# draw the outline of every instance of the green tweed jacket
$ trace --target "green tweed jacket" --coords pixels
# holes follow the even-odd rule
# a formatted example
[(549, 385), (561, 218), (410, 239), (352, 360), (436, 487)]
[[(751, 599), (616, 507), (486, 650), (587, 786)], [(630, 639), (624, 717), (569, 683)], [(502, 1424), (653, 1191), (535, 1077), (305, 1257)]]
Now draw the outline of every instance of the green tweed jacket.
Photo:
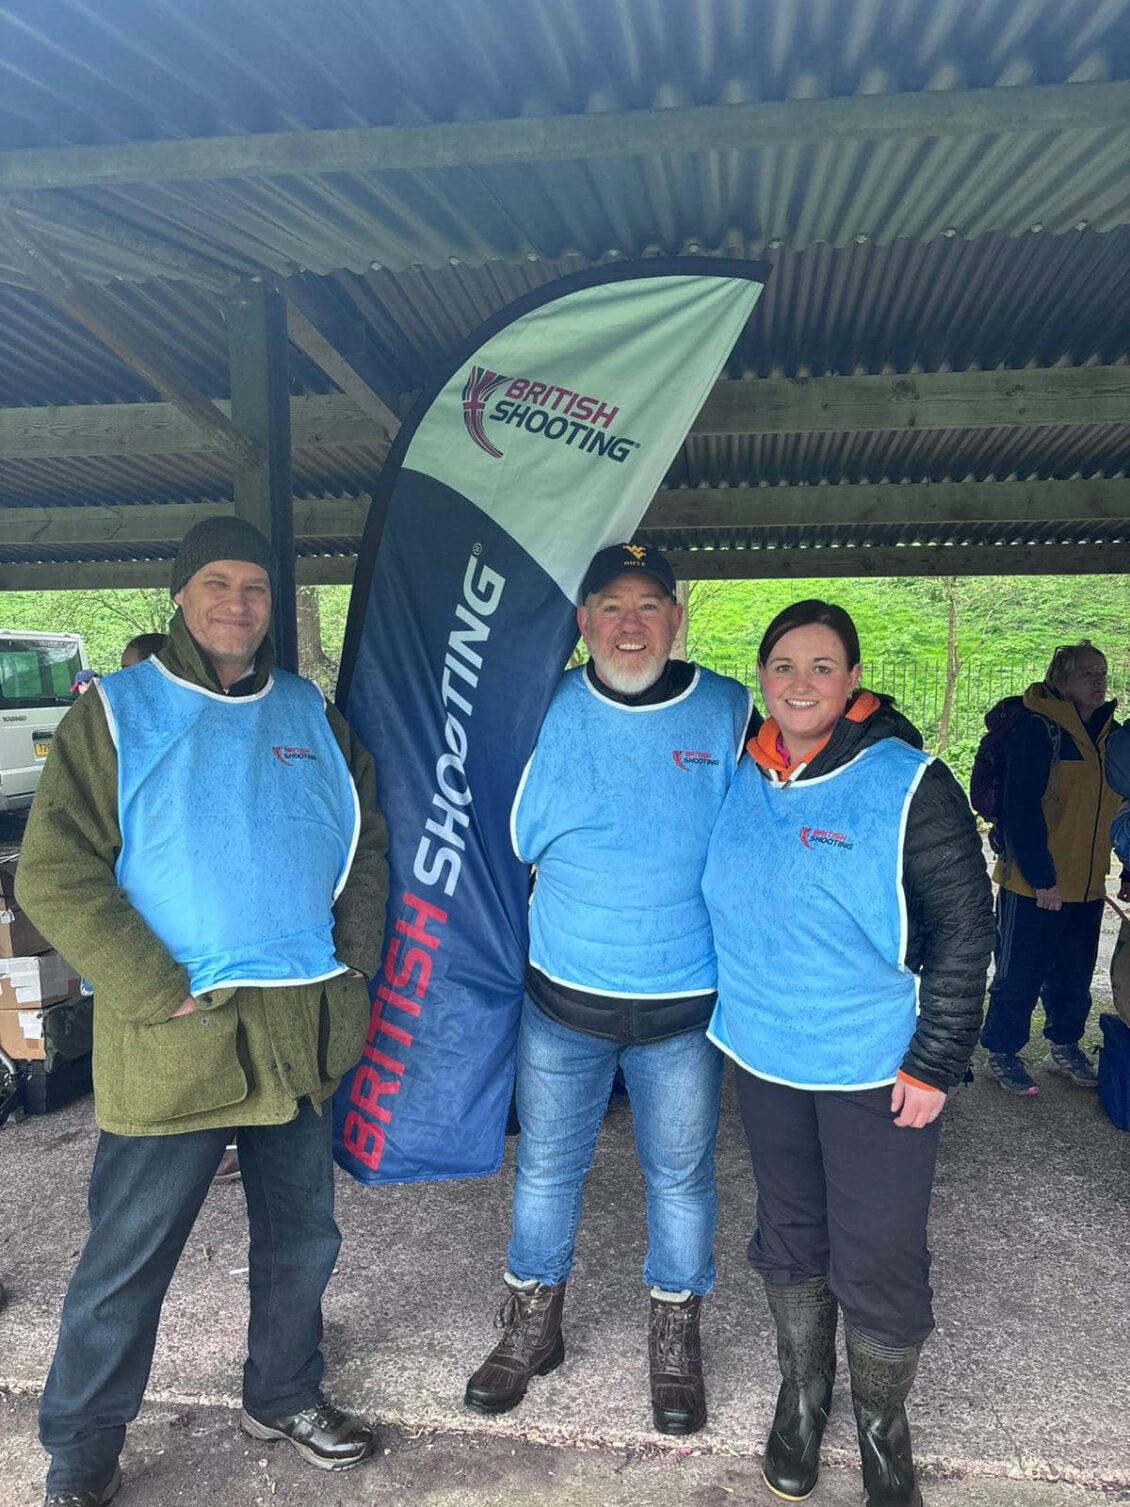
[[(319, 1106), (362, 1053), (369, 1014), (365, 981), (349, 974), (301, 987), (219, 989), (197, 1001), (197, 1011), (172, 1020), (188, 993), (188, 977), (120, 891), (113, 871), (122, 843), (117, 811), (117, 756), (99, 695), (86, 695), (71, 708), (57, 730), (28, 822), (17, 870), (18, 901), (45, 937), (94, 987), (94, 1079), (96, 1123), (118, 1135), (157, 1135), (291, 1120), (305, 1097)], [(360, 837), (348, 881), (333, 909), (336, 957), (367, 978), (378, 968), (387, 891), (387, 830), (376, 806), (373, 762), (336, 709), (327, 705), (327, 718), (352, 774), (362, 807)], [(174, 674), (214, 690), (222, 687), (176, 612), (161, 660)], [(258, 653), (251, 690), (263, 687), (275, 658), (268, 639)]]

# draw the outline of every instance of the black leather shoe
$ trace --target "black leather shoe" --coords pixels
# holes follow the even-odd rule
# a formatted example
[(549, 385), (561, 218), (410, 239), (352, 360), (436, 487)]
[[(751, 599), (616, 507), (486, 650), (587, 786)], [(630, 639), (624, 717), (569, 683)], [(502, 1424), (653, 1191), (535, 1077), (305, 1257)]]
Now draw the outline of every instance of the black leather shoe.
[(500, 1310), (496, 1322), (502, 1333), (501, 1339), (467, 1383), (464, 1402), (466, 1406), (491, 1414), (509, 1411), (521, 1401), (532, 1377), (547, 1374), (561, 1364), (565, 1354), (561, 1324), (566, 1283), (525, 1288), (508, 1281), (509, 1293)]
[(116, 1466), (112, 1477), (104, 1488), (91, 1490), (66, 1490), (59, 1492), (49, 1492), (45, 1495), (43, 1507), (104, 1507), (116, 1496), (121, 1484), (121, 1470)]
[(682, 1303), (653, 1297), (650, 1301), (649, 1344), (650, 1385), (654, 1425), (657, 1431), (669, 1435), (687, 1435), (702, 1429), (707, 1415), (699, 1330), (702, 1298), (689, 1295)]
[(324, 1401), (268, 1424), (256, 1419), (244, 1409), (241, 1415), (241, 1428), (248, 1436), (269, 1442), (286, 1441), (310, 1464), (320, 1469), (334, 1471), (352, 1468), (371, 1456), (375, 1447), (374, 1429), (360, 1417), (345, 1413), (331, 1403)]

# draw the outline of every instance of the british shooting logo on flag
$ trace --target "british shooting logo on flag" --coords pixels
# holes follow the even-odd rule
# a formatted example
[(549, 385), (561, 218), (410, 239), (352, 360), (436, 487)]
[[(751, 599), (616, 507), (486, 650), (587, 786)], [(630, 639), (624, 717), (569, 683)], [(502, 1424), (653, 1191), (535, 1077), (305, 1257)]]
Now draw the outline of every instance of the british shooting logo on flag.
[(487, 1175), (499, 1167), (512, 1083), (525, 960), (529, 873), (510, 850), (509, 815), (516, 788), (576, 635), (574, 603), (585, 568), (598, 548), (632, 537), (764, 287), (768, 268), (751, 262), (682, 258), (617, 264), (564, 278), (517, 301), (481, 328), (424, 394), (397, 437), (376, 491), (357, 566), (337, 702), (376, 759), (379, 799), (390, 829), (390, 888), (382, 966), (371, 987), (373, 1007), (365, 1056), (340, 1086), (335, 1103), (335, 1154), (353, 1176), (370, 1183)]

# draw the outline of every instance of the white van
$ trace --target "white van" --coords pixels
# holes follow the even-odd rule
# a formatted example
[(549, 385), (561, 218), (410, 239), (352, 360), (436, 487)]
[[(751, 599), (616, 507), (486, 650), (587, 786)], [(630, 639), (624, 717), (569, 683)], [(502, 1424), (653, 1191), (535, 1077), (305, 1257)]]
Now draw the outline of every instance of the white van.
[(79, 670), (89, 667), (83, 642), (78, 635), (0, 629), (0, 813), (29, 808), (57, 726), (76, 697), (70, 689)]

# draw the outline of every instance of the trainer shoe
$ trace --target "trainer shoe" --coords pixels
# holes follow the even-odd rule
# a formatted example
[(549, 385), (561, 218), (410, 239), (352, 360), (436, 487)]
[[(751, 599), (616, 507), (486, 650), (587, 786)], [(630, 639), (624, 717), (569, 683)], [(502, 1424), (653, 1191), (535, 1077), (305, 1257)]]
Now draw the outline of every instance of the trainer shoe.
[(362, 1418), (348, 1414), (327, 1401), (322, 1401), (298, 1412), (268, 1423), (254, 1417), (245, 1408), (241, 1415), (241, 1429), (247, 1435), (266, 1442), (284, 1441), (290, 1444), (304, 1460), (320, 1469), (334, 1471), (349, 1469), (369, 1458), (374, 1453), (375, 1439), (373, 1428)]
[(116, 1495), (121, 1485), (121, 1475), (120, 1468), (116, 1466), (109, 1482), (102, 1489), (77, 1489), (47, 1492), (44, 1498), (43, 1507), (106, 1507)]
[(1002, 1089), (1013, 1095), (1030, 1097), (1039, 1094), (1039, 1088), (1029, 1075), (1019, 1056), (1014, 1053), (998, 1052), (989, 1052), (987, 1059), (988, 1071)]
[(1056, 1044), (1052, 1043), (1044, 1064), (1049, 1072), (1061, 1074), (1077, 1085), (1086, 1088), (1095, 1088), (1097, 1084), (1097, 1071), (1078, 1044)]

